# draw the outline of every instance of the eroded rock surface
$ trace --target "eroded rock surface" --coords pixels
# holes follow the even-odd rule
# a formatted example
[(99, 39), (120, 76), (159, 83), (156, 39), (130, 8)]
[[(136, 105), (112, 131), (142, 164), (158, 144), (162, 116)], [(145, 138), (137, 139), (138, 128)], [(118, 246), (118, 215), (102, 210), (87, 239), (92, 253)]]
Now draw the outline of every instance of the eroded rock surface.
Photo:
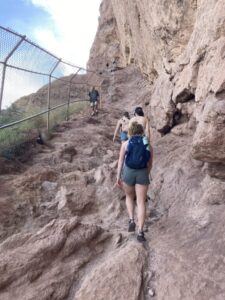
[[(93, 269), (83, 282), (75, 298), (73, 299), (137, 299), (142, 296), (142, 289), (143, 281), (142, 274), (146, 259), (146, 253), (142, 246), (139, 245), (135, 242), (128, 245), (112, 254), (99, 264), (97, 268)], [(89, 285), (91, 281), (93, 285)], [(120, 280), (116, 279), (120, 278)]]
[[(145, 228), (147, 241), (144, 247), (137, 242), (135, 235), (127, 233), (127, 217), (123, 192), (113, 187), (115, 181), (117, 160), (119, 151), (119, 143), (112, 143), (113, 132), (117, 121), (125, 108), (131, 113), (136, 105), (143, 104), (147, 112), (147, 102), (152, 90), (139, 70), (130, 65), (127, 69), (113, 71), (103, 92), (103, 107), (97, 117), (91, 118), (86, 110), (66, 125), (62, 124), (58, 134), (51, 140), (53, 147), (49, 148), (43, 145), (22, 168), (11, 174), (1, 175), (1, 256), (0, 260), (1, 276), (0, 294), (2, 299), (66, 299), (133, 299), (150, 299), (154, 293), (155, 299), (223, 299), (224, 282), (223, 277), (225, 239), (223, 238), (224, 212), (223, 208), (224, 202), (224, 168), (217, 162), (208, 162), (197, 160), (191, 154), (193, 136), (197, 134), (196, 125), (190, 126), (191, 116), (195, 110), (195, 104), (182, 103), (179, 108), (183, 113), (183, 123), (175, 125), (170, 132), (161, 136), (153, 127), (151, 133), (154, 150), (154, 167), (152, 173), (153, 180), (148, 192), (147, 215)], [(116, 86), (113, 95), (108, 93), (108, 87)]]
[[(64, 123), (51, 141), (52, 147), (38, 145), (39, 153), (34, 154), (28, 162), (22, 164), (22, 168), (9, 175), (2, 172), (0, 205), (1, 209), (0, 218), (1, 222), (0, 233), (1, 240), (0, 249), (0, 299), (8, 299), (74, 299), (88, 299), (115, 294), (111, 288), (117, 286), (118, 290), (117, 296), (123, 298), (127, 293), (127, 289), (135, 279), (136, 283), (130, 293), (134, 299), (138, 299), (139, 295), (143, 294), (143, 276), (147, 259), (147, 253), (142, 245), (137, 244), (134, 236), (126, 233), (127, 221), (123, 192), (114, 188), (119, 143), (112, 144), (113, 132), (117, 117), (121, 114), (118, 108), (111, 114), (105, 107), (96, 118), (91, 118), (88, 111), (84, 111), (75, 119), (70, 121), (66, 127)], [(111, 280), (109, 285), (105, 277), (107, 273)], [(117, 281), (122, 269), (123, 277)], [(9, 162), (13, 172), (14, 162)], [(95, 284), (102, 278), (101, 286)], [(96, 286), (93, 293), (93, 282)], [(85, 274), (92, 274), (88, 278)], [(84, 293), (83, 286), (87, 286)], [(103, 277), (101, 269), (105, 272)], [(127, 83), (125, 79), (123, 85)]]

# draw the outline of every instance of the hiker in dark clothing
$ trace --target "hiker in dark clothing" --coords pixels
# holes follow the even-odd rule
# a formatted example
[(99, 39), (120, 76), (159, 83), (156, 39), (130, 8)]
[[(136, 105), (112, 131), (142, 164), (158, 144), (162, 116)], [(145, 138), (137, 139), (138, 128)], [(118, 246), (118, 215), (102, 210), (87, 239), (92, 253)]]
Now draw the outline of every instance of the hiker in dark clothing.
[(121, 146), (118, 164), (117, 175), (117, 180), (116, 184), (124, 189), (126, 196), (126, 204), (130, 221), (129, 219), (128, 230), (130, 232), (134, 232), (136, 227), (134, 220), (134, 199), (136, 193), (137, 206), (138, 222), (139, 232), (138, 230), (137, 240), (141, 242), (145, 241), (144, 233), (143, 230), (145, 218), (145, 203), (148, 189), (150, 181), (149, 178), (150, 171), (152, 167), (153, 153), (152, 147), (150, 146), (148, 138), (144, 134), (144, 130), (142, 125), (137, 123), (138, 122), (133, 122), (130, 126), (128, 133), (130, 140), (123, 142)]
[(89, 95), (90, 106), (92, 107), (92, 114), (91, 114), (92, 116), (98, 113), (98, 107), (99, 97), (99, 93), (97, 89), (96, 90), (94, 86), (91, 91), (90, 91), (88, 95)]

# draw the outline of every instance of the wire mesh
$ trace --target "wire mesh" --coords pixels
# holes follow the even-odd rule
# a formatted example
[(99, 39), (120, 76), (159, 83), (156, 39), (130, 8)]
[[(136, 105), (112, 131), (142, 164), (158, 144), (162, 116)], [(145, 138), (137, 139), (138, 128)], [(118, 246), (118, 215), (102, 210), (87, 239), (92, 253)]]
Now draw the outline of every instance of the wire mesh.
[(21, 149), (25, 149), (31, 141), (33, 142), (43, 128), (54, 129), (58, 124), (64, 120), (68, 120), (70, 114), (78, 112), (87, 105), (88, 94), (92, 86), (100, 86), (102, 79), (99, 75), (64, 61), (19, 34), (0, 26), (0, 154), (8, 158), (21, 154)]
[(0, 62), (4, 62), (6, 58), (8, 55), (16, 45), (21, 39), (21, 37), (15, 34), (13, 34), (5, 29), (1, 27), (0, 28)]
[[(60, 77), (64, 76), (68, 76), (72, 74), (76, 74), (79, 70), (79, 67), (73, 66), (72, 66), (69, 64), (65, 63), (61, 61), (57, 66), (55, 70), (53, 71), (52, 76), (55, 77), (59, 78)], [(63, 80), (68, 80), (68, 81), (70, 80), (66, 78)]]
[[(0, 63), (0, 86), (2, 82), (3, 70), (3, 65), (4, 64)], [(1, 90), (1, 85), (0, 88)]]
[(40, 131), (45, 127), (46, 121), (46, 117), (47, 116), (43, 115), (27, 121), (17, 124), (14, 126), (0, 130), (0, 155), (7, 159), (13, 159), (16, 157), (22, 156), (29, 148), (36, 144), (36, 140), (38, 136)]
[[(35, 109), (37, 112), (41, 109), (46, 108), (47, 100), (47, 89), (42, 87), (48, 85), (48, 76), (30, 73), (25, 71), (23, 71), (8, 67), (5, 74), (5, 79), (4, 92), (2, 102), (2, 108), (6, 109), (10, 107), (16, 100), (16, 104), (20, 110), (26, 112), (30, 111), (32, 115)], [(39, 90), (38, 94), (34, 95), (33, 93), (35, 93)]]
[(16, 67), (26, 69), (26, 70), (49, 74), (54, 66), (58, 60), (57, 58), (40, 49), (26, 41), (23, 41), (9, 59), (8, 64)]

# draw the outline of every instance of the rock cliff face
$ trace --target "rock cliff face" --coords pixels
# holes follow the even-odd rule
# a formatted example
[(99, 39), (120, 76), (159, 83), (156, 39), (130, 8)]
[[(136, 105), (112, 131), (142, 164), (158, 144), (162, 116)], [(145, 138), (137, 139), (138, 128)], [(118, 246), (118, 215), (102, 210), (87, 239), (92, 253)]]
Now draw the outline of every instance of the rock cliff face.
[(98, 31), (97, 35), (90, 54), (89, 66), (105, 69), (107, 63), (111, 64), (115, 59), (120, 66), (125, 66), (131, 63), (135, 64), (141, 68), (142, 72), (147, 74), (152, 81), (164, 70), (170, 69), (172, 64), (176, 62), (177, 58), (185, 48), (190, 38), (194, 25), (197, 9), (197, 0), (187, 1), (163, 1), (159, 0), (153, 1), (144, 0), (142, 1), (136, 0), (132, 1), (126, 0), (122, 1), (116, 0), (106, 0), (102, 2), (100, 10), (101, 14)]
[(225, 89), (225, 16), (224, 11), (225, 5), (224, 1), (215, 1), (211, 0), (203, 1), (164, 1), (160, 0), (154, 1), (124, 1), (108, 0), (101, 3), (101, 14), (98, 31), (91, 51), (89, 63), (89, 67), (105, 70), (111, 67), (125, 67), (132, 63), (139, 68), (141, 73), (146, 76), (151, 86), (148, 111), (152, 127), (164, 134), (170, 131), (176, 125), (180, 124), (179, 133), (194, 128), (194, 133), (191, 151), (194, 158), (210, 163), (225, 163), (225, 129), (224, 125), (225, 119), (225, 103), (224, 99)]
[[(135, 102), (130, 97), (129, 108), (141, 103), (149, 117), (152, 129), (152, 141), (155, 151), (154, 178), (150, 191), (152, 198), (158, 201), (157, 212), (166, 218), (161, 225), (167, 232), (163, 237), (164, 241), (157, 238), (162, 235), (160, 227), (156, 238), (151, 242), (157, 244), (156, 266), (160, 278), (158, 282), (159, 292), (158, 299), (224, 299), (224, 293), (220, 294), (206, 283), (209, 279), (212, 270), (209, 265), (214, 265), (213, 271), (220, 269), (215, 266), (221, 248), (217, 243), (218, 239), (224, 245), (225, 241), (221, 229), (225, 223), (220, 221), (225, 215), (215, 205), (224, 205), (225, 199), (224, 187), (225, 169), (225, 2), (221, 0), (191, 1), (142, 1), (136, 0), (132, 1), (104, 0), (102, 4), (98, 31), (90, 55), (89, 66), (111, 74), (111, 85), (115, 85), (110, 99), (124, 99), (119, 92), (118, 70), (125, 70), (133, 64), (136, 73), (140, 72), (144, 78), (139, 88)], [(207, 285), (196, 287), (192, 281), (202, 280), (193, 261), (197, 261), (202, 274), (206, 276), (202, 281)], [(211, 280), (221, 289), (217, 275), (213, 272)], [(209, 252), (217, 254), (211, 258)], [(208, 256), (209, 262), (202, 258)], [(189, 278), (192, 272), (194, 280)], [(189, 290), (185, 290), (185, 281)]]

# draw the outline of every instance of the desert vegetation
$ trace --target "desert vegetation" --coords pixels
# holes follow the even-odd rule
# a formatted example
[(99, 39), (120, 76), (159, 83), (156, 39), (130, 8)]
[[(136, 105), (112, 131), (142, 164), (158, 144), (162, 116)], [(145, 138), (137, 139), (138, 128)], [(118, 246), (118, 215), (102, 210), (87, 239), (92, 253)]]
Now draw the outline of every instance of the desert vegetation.
[[(41, 131), (46, 128), (47, 124), (47, 112), (31, 119), (18, 123), (9, 127), (0, 129), (0, 154), (6, 158), (10, 159), (16, 156), (20, 153), (20, 147), (25, 143), (31, 143), (35, 141)], [(7, 109), (6, 109), (0, 117), (0, 125), (3, 126), (10, 124), (14, 122), (18, 122), (23, 119), (27, 118), (40, 112), (40, 108), (36, 107), (33, 108), (28, 111), (24, 112), (18, 108), (13, 104)], [(67, 119), (67, 106), (63, 106), (50, 112), (49, 123), (49, 130), (54, 131), (55, 127)], [(87, 106), (87, 102), (79, 102), (70, 104), (69, 111), (70, 116), (80, 112)]]

